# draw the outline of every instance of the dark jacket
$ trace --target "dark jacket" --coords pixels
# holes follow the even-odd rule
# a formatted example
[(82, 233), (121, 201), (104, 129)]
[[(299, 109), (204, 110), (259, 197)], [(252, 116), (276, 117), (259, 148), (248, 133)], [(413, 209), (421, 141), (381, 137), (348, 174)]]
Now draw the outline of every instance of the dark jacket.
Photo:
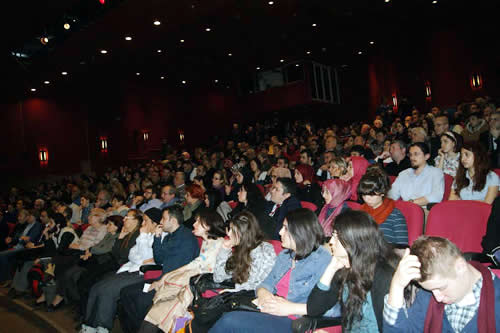
[(167, 273), (185, 265), (195, 259), (199, 254), (199, 246), (196, 238), (189, 229), (182, 225), (177, 230), (169, 234), (162, 239), (155, 236), (153, 244), (153, 255), (155, 263), (162, 265), (163, 274)]
[[(490, 160), (490, 167), (494, 169), (499, 168), (500, 168), (500, 137), (496, 139), (491, 135), (489, 131), (487, 131), (480, 134), (480, 142), (488, 153)], [(496, 141), (497, 145), (497, 149), (494, 149), (493, 142)]]
[(411, 167), (411, 163), (408, 157), (407, 156), (398, 164), (394, 161), (388, 164), (384, 167), (384, 169), (389, 176), (398, 176), (398, 174), (402, 171), (407, 169)]
[(246, 209), (255, 215), (259, 223), (261, 229), (265, 235), (267, 239), (272, 239), (274, 232), (275, 225), (273, 220), (266, 212), (266, 207), (267, 203), (264, 199), (253, 202), (249, 202), (246, 206), (242, 203), (238, 203), (238, 204), (233, 210), (230, 215), (232, 217), (234, 216), (243, 210)]
[[(374, 312), (377, 320), (379, 331), (382, 332), (383, 319), (384, 297), (388, 293), (394, 270), (386, 261), (379, 261), (376, 266), (375, 270), (373, 283), (370, 290)], [(307, 313), (309, 316), (318, 317), (323, 315), (327, 311), (337, 304), (339, 296), (341, 282), (337, 274), (332, 280), (329, 291), (322, 290), (316, 285), (313, 289), (308, 298), (307, 305)]]
[(306, 201), (315, 204), (317, 208), (317, 213), (319, 213), (319, 211), (324, 204), (324, 200), (321, 194), (321, 190), (320, 186), (316, 183), (312, 183), (314, 184), (305, 185), (304, 187), (297, 187), (297, 195), (296, 195), (299, 201)]
[[(282, 227), (284, 219), (289, 212), (302, 207), (297, 197), (292, 195), (284, 201), (281, 205), (276, 211), (272, 217), (274, 224), (274, 231), (272, 237), (276, 240), (280, 240), (279, 232)], [(274, 206), (274, 202), (270, 201), (271, 202), (267, 202), (266, 213), (267, 217), (271, 213)]]

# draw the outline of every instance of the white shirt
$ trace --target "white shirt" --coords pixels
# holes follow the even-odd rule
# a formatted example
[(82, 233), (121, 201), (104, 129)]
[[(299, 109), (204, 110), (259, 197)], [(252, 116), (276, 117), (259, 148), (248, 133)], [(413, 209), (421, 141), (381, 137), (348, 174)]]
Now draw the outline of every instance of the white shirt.
[(117, 274), (124, 272), (134, 272), (139, 271), (140, 267), (142, 266), (144, 261), (153, 258), (153, 251), (152, 246), (154, 239), (154, 233), (140, 233), (136, 240), (136, 244), (130, 249), (128, 259), (130, 260), (119, 268)]
[(418, 176), (415, 172), (415, 169), (411, 168), (401, 171), (392, 185), (392, 187), (388, 194), (389, 198), (396, 200), (400, 198), (405, 201), (412, 199), (416, 199), (421, 197), (425, 197), (429, 203), (436, 203), (442, 201), (444, 193), (444, 175), (441, 169), (427, 165)]
[[(487, 175), (485, 185), (482, 190), (478, 191), (474, 191), (473, 188), (474, 185), (472, 180), (469, 175), (469, 171), (467, 169), (466, 174), (466, 178), (469, 179), (469, 185), (461, 190), (459, 194), (461, 200), (474, 200), (481, 201), (485, 200), (489, 187), (495, 186), (498, 188), (500, 185), (500, 179), (496, 173), (490, 170)], [(455, 190), (456, 185), (454, 181), (453, 186)]]

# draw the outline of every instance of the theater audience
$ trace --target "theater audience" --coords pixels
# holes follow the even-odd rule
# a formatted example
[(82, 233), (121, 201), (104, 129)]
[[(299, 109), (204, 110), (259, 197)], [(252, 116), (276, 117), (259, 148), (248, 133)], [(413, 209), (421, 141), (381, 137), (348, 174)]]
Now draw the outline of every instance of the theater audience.
[[(292, 319), (288, 316), (301, 316), (307, 314), (307, 298), (331, 260), (331, 256), (323, 245), (324, 236), (323, 231), (314, 213), (307, 209), (300, 208), (287, 214), (280, 231), (282, 246), (285, 250), (279, 254), (271, 271), (264, 281), (258, 286), (256, 292), (257, 298), (256, 302), (262, 312), (243, 312), (239, 311), (229, 312), (223, 315), (209, 331), (213, 333), (230, 332), (235, 330), (248, 331), (291, 332)], [(327, 315), (335, 315), (339, 313), (338, 309), (326, 311)]]
[(398, 262), (398, 258), (391, 247), (387, 244), (373, 219), (365, 212), (350, 210), (338, 215), (333, 228), (333, 233), (328, 245), (333, 257), (307, 299), (307, 315), (317, 317), (323, 316), (331, 308), (340, 306), (342, 318), (342, 327), (345, 332), (381, 332), (383, 323), (384, 296), (388, 293), (393, 273)]
[(136, 196), (133, 200), (132, 204), (130, 208), (134, 209), (138, 209), (143, 213), (151, 208), (160, 208), (163, 203), (161, 200), (157, 199), (157, 195), (152, 185), (147, 185), (144, 189), (143, 196)]
[(265, 183), (267, 176), (267, 171), (262, 170), (262, 166), (260, 162), (257, 158), (250, 160), (249, 165), (250, 168), (253, 174), (252, 182), (263, 185)]
[(491, 168), (500, 168), (500, 114), (499, 110), (491, 114), (489, 122), (489, 131), (483, 132), (480, 136), (480, 141), (483, 146), (488, 153), (491, 163)]
[(483, 147), (477, 142), (468, 142), (463, 145), (461, 152), (461, 162), (458, 168), (457, 174), (454, 181), (450, 195), (450, 200), (475, 200), (484, 202), (491, 204), (498, 194), (500, 184), (500, 180), (498, 176), (495, 172), (489, 170), (488, 156)]
[(475, 110), (471, 110), (468, 116), (468, 119), (465, 125), (464, 131), (461, 133), (464, 139), (464, 143), (473, 142), (477, 142), (479, 139), (481, 134), (488, 131), (488, 124), (482, 117), (481, 113), (479, 109)]
[[(427, 236), (422, 236), (414, 242), (411, 248), (406, 250), (392, 279), (389, 292), (384, 301), (383, 326), (383, 331), (387, 333), (394, 332), (495, 332), (500, 325), (500, 280), (494, 276), (490, 270), (478, 262), (467, 262), (456, 245), (444, 238)], [(416, 281), (423, 289), (418, 290), (415, 299), (410, 306), (404, 296), (404, 290), (411, 281)]]
[(185, 205), (183, 209), (183, 222), (185, 227), (192, 229), (195, 221), (195, 217), (198, 211), (203, 208), (204, 204), (205, 197), (205, 193), (201, 186), (195, 184), (191, 184), (186, 187), (185, 193)]
[(398, 176), (400, 172), (407, 169), (411, 167), (410, 159), (407, 155), (407, 151), (406, 144), (402, 139), (396, 139), (391, 143), (389, 153), (383, 154), (382, 157), (390, 156), (393, 161), (384, 166), (384, 169), (389, 176)]
[(348, 167), (347, 171), (345, 175), (340, 178), (346, 181), (350, 182), (352, 191), (351, 192), (351, 196), (350, 200), (354, 201), (358, 201), (358, 195), (357, 190), (359, 182), (361, 178), (365, 173), (367, 168), (370, 164), (364, 157), (356, 156), (351, 156), (350, 160), (348, 163)]
[(430, 157), (429, 148), (427, 144), (420, 142), (410, 144), (409, 155), (412, 168), (402, 171), (398, 176), (392, 185), (392, 187), (388, 194), (389, 198), (394, 200), (403, 199), (401, 200), (412, 202), (421, 206), (425, 206), (429, 203), (435, 203), (439, 202), (443, 199), (444, 189), (444, 175), (441, 169), (427, 165), (427, 161)]
[(348, 165), (345, 159), (341, 157), (336, 157), (329, 163), (328, 167), (328, 171), (331, 177), (331, 178), (335, 179), (339, 178), (343, 176), (347, 173)]

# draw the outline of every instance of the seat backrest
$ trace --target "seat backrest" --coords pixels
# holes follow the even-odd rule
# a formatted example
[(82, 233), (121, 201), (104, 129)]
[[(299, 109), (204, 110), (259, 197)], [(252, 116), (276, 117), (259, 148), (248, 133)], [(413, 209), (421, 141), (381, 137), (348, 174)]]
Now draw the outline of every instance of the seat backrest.
[(450, 195), (452, 186), (454, 179), (451, 175), (447, 174), (444, 174), (445, 189), (442, 201), (448, 201), (448, 199)]
[(7, 224), (8, 228), (8, 235), (10, 236), (13, 232), (14, 229), (16, 225), (17, 224), (8, 222)]
[(266, 192), (264, 186), (260, 184), (256, 184), (256, 185), (261, 192), (264, 197), (266, 194)]
[(500, 168), (496, 168), (498, 169), (493, 169), (493, 170), (500, 178)]
[(238, 202), (236, 201), (229, 201), (228, 203), (232, 210), (233, 209), (238, 205)]
[(199, 248), (201, 249), (203, 242), (203, 238), (201, 237), (196, 237), (198, 242)]
[(491, 211), (491, 205), (482, 202), (465, 200), (455, 200), (453, 201), (447, 201), (439, 203), (433, 206), (429, 213), (425, 230), (426, 235), (443, 237), (448, 239), (457, 245), (462, 252), (482, 252), (481, 241), (486, 232), (487, 221)]
[(302, 208), (306, 208), (314, 212), (317, 210), (317, 206), (313, 203), (306, 201), (301, 201), (300, 203)]
[(410, 247), (416, 239), (423, 234), (424, 218), (424, 213), (422, 208), (418, 205), (407, 201), (397, 200), (395, 203), (396, 208), (399, 209), (405, 218), (407, 224), (408, 234), (408, 240)]
[(390, 175), (389, 177), (390, 179), (390, 183), (393, 184), (397, 177), (398, 176), (394, 176)]
[(281, 241), (277, 240), (269, 240), (268, 242), (272, 245), (275, 251), (276, 255), (278, 255), (283, 249), (281, 243)]
[(360, 210), (361, 206), (362, 205), (358, 203), (353, 201), (346, 201), (346, 203), (348, 206), (350, 208), (354, 210)]

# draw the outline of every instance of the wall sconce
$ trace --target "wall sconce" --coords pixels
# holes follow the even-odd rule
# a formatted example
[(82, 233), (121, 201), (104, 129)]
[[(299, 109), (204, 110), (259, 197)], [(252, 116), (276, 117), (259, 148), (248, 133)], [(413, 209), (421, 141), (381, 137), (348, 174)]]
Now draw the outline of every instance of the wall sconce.
[(178, 131), (179, 135), (179, 139), (181, 143), (183, 143), (185, 138), (184, 133), (184, 131), (179, 129)]
[(144, 131), (143, 133), (143, 137), (144, 141), (148, 141), (149, 139), (149, 133), (148, 131)]
[(392, 95), (393, 107), (393, 111), (395, 111), (395, 113), (398, 109), (398, 101), (397, 96), (395, 93)]
[(100, 142), (100, 151), (103, 153), (107, 153), (108, 151), (108, 142), (107, 137), (103, 136), (102, 136), (99, 138)]
[(39, 146), (38, 149), (38, 157), (40, 164), (40, 166), (47, 166), (48, 164), (49, 158), (48, 149), (44, 146)]
[(483, 84), (482, 75), (479, 73), (472, 73), (470, 82), (471, 86), (472, 89), (475, 90), (481, 89)]
[(432, 93), (431, 90), (431, 85), (429, 81), (426, 81), (425, 84), (425, 94), (426, 100), (431, 100)]

